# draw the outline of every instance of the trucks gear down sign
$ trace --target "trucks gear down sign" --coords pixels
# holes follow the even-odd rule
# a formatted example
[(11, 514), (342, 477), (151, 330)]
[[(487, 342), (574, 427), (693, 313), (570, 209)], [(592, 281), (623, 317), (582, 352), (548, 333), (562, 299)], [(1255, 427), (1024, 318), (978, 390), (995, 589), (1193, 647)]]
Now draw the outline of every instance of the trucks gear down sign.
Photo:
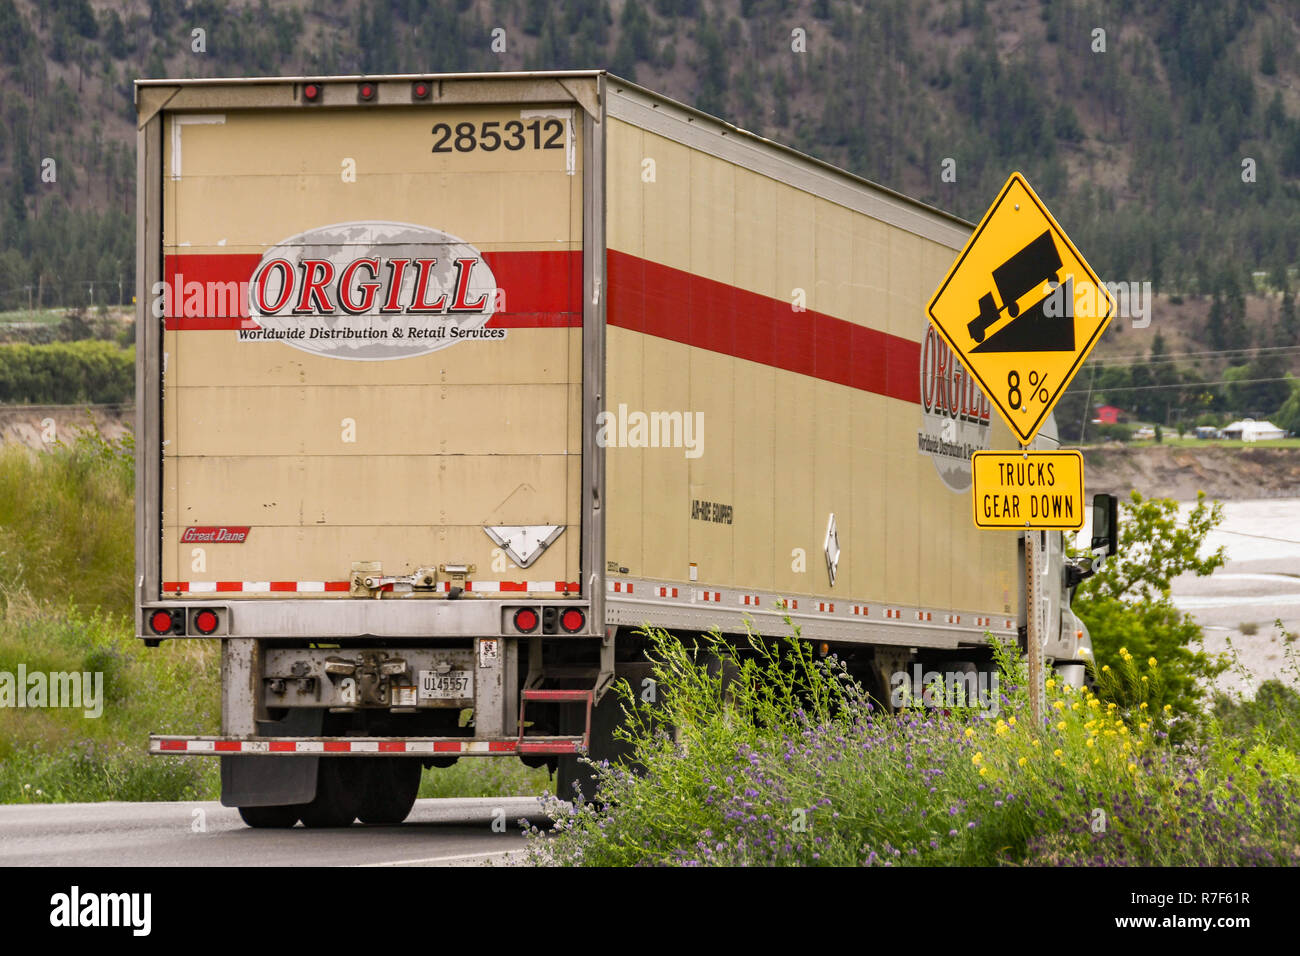
[(929, 303), (928, 312), (935, 328), (973, 375), (1022, 444), (1030, 444), (1051, 409), (1101, 335), (1114, 310), (1113, 297), (1019, 172), (1012, 174)]

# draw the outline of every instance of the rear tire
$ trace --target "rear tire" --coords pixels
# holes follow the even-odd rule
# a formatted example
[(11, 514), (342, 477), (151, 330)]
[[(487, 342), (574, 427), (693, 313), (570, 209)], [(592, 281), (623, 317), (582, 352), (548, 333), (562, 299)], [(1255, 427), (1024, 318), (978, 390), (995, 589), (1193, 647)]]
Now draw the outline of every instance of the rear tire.
[(421, 762), (417, 759), (406, 757), (367, 758), (361, 768), (361, 796), (357, 815), (362, 823), (374, 825), (396, 825), (402, 823), (410, 813), (417, 796), (421, 779)]
[(357, 758), (320, 758), (315, 799), (300, 808), (300, 819), (306, 828), (334, 828), (351, 826), (360, 808), (361, 791), (364, 780)]
[(257, 829), (282, 829), (295, 827), (303, 807), (296, 805), (283, 805), (281, 806), (262, 806), (242, 807), (238, 808), (239, 815), (247, 826)]

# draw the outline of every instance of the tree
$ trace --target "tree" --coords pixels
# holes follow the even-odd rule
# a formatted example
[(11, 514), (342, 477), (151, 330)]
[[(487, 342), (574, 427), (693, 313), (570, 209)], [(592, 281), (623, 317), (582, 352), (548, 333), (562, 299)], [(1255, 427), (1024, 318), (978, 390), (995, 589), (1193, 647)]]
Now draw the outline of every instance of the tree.
[(1222, 521), (1222, 504), (1208, 501), (1202, 491), (1184, 522), (1179, 520), (1179, 503), (1171, 499), (1143, 498), (1136, 489), (1122, 508), (1117, 552), (1102, 569), (1078, 588), (1072, 606), (1091, 634), (1096, 669), (1122, 667), (1125, 653), (1144, 661), (1154, 657), (1161, 669), (1161, 703), (1169, 703), (1175, 713), (1191, 716), (1200, 714), (1200, 701), (1207, 693), (1205, 685), (1229, 666), (1223, 655), (1209, 655), (1202, 647), (1203, 634), (1199, 625), (1172, 603), (1171, 582), (1181, 574), (1209, 575), (1224, 564), (1227, 555), (1223, 546), (1202, 556), (1205, 537)]

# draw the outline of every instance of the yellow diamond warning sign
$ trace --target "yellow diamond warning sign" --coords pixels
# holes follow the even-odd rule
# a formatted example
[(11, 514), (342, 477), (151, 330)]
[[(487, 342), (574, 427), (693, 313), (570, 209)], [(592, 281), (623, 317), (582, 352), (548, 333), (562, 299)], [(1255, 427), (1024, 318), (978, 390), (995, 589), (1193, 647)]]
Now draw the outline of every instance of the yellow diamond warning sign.
[(1078, 450), (1037, 452), (977, 452), (972, 455), (972, 498), (976, 527), (998, 529), (1057, 529), (1078, 530), (1084, 523), (1083, 457)]
[(934, 326), (973, 375), (1022, 444), (1030, 443), (1055, 403), (1101, 335), (1115, 308), (1112, 296), (1019, 172), (1013, 173), (977, 227), (927, 308)]

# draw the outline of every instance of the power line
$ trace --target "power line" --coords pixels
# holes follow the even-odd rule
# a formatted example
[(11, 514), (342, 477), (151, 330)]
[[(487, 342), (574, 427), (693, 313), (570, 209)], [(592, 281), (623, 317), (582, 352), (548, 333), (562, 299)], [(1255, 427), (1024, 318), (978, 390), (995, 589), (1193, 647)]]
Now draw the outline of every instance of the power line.
[(1238, 355), (1245, 357), (1245, 353), (1275, 353), (1300, 351), (1300, 344), (1295, 345), (1263, 347), (1263, 346), (1235, 349), (1210, 350), (1189, 352), (1163, 353), (1156, 355), (1131, 354), (1112, 356), (1095, 356), (1091, 362), (1095, 365), (1113, 365), (1120, 367), (1133, 364), (1172, 361), (1179, 358)]
[(1107, 395), (1113, 392), (1122, 392), (1177, 388), (1187, 388), (1191, 389), (1221, 385), (1238, 385), (1271, 382), (1286, 382), (1295, 380), (1289, 377), (1264, 378), (1193, 382), (1134, 386), (1106, 387), (1097, 389), (1101, 393)]

